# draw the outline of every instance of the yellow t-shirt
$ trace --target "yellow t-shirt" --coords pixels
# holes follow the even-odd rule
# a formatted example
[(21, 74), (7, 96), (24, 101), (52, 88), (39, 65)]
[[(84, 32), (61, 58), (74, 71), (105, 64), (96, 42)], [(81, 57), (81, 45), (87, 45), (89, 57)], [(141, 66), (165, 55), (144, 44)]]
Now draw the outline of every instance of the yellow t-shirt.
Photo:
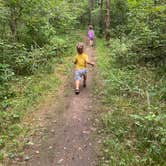
[(77, 70), (82, 69), (86, 68), (86, 66), (88, 59), (88, 55), (87, 55), (83, 53), (81, 54), (77, 54), (75, 57), (74, 61), (76, 64), (76, 69), (79, 69)]

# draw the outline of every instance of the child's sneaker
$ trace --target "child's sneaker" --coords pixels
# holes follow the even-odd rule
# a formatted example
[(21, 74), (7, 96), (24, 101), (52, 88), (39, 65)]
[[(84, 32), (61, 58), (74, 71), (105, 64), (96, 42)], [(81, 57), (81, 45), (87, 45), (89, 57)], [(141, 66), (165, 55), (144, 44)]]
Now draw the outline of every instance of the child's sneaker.
[(80, 93), (79, 89), (75, 89), (75, 94), (79, 95), (78, 94)]

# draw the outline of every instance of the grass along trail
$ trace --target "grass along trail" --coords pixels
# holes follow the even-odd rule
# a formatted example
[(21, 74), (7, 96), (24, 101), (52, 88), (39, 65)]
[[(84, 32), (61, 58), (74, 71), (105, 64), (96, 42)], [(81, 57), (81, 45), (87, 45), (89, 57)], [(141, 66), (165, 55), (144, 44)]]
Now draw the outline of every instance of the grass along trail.
[[(30, 146), (30, 148), (25, 150), (25, 158), (21, 161), (16, 161), (8, 163), (8, 165), (14, 165), (45, 166), (54, 166), (58, 165), (67, 166), (96, 166), (96, 160), (95, 147), (94, 149), (92, 134), (95, 129), (92, 124), (93, 113), (92, 102), (92, 93), (91, 93), (94, 70), (90, 69), (88, 74), (87, 87), (85, 88), (81, 87), (81, 91), (79, 95), (75, 95), (73, 89), (74, 89), (73, 80), (72, 76), (72, 81), (68, 81), (64, 87), (60, 92), (58, 99), (52, 103), (48, 106), (48, 105), (37, 112), (47, 112), (44, 114), (40, 115), (41, 124), (45, 124), (38, 129), (37, 135), (32, 138), (33, 146)], [(93, 48), (86, 47), (85, 51), (89, 56), (92, 61), (95, 61), (95, 49)]]

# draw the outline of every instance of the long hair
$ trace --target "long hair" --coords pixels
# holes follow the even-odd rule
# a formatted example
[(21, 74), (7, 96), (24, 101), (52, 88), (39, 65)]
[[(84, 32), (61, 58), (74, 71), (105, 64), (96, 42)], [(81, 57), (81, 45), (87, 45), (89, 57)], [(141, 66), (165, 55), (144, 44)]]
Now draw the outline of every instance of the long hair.
[(76, 47), (78, 54), (82, 54), (84, 50), (84, 44), (82, 43), (78, 43)]

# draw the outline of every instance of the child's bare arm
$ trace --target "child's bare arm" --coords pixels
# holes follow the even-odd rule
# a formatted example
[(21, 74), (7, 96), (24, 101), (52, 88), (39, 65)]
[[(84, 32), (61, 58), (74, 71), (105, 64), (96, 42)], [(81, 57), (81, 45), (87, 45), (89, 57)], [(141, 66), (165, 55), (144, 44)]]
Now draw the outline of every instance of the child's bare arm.
[(89, 64), (93, 66), (96, 64), (93, 62), (87, 61), (87, 64)]
[(74, 64), (78, 63), (77, 62), (76, 58), (74, 61)]

